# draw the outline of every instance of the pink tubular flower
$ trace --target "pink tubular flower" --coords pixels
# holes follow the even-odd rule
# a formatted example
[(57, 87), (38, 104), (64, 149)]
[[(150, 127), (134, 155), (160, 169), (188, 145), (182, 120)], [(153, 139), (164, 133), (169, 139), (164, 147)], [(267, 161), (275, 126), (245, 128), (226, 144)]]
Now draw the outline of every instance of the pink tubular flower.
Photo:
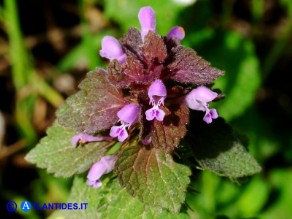
[(153, 107), (145, 112), (146, 116), (146, 119), (149, 121), (153, 120), (155, 118), (159, 121), (163, 121), (165, 114), (165, 112), (159, 108), (160, 105), (164, 105), (164, 101), (167, 95), (167, 91), (165, 86), (162, 81), (157, 79), (151, 85), (148, 90), (148, 95), (150, 99), (149, 105), (150, 103)]
[(219, 95), (208, 88), (203, 86), (201, 86), (194, 89), (188, 94), (186, 96), (185, 100), (188, 107), (194, 110), (202, 111), (206, 112), (204, 117), (203, 119), (206, 123), (210, 124), (212, 121), (212, 119), (214, 119), (218, 118), (218, 115), (216, 109), (209, 109), (209, 102), (213, 101), (213, 100)]
[(79, 143), (84, 144), (90, 142), (104, 141), (108, 141), (112, 140), (112, 138), (108, 136), (94, 136), (86, 134), (82, 134), (84, 133), (76, 135), (71, 139), (71, 143), (75, 148)]
[(101, 176), (110, 172), (114, 169), (114, 166), (116, 162), (117, 158), (116, 156), (103, 156), (99, 161), (92, 165), (89, 172), (87, 176), (87, 183), (89, 186), (93, 186), (95, 188), (99, 188), (102, 184), (102, 182), (100, 180)]
[(185, 37), (185, 32), (183, 28), (179, 26), (174, 26), (168, 33), (166, 37), (168, 41), (169, 40), (172, 39), (179, 42)]
[(113, 126), (110, 131), (110, 136), (113, 137), (118, 137), (118, 139), (121, 143), (122, 142), (128, 137), (128, 133), (126, 129), (127, 128), (128, 128), (132, 125), (138, 122), (139, 114), (139, 110), (140, 112), (139, 106), (135, 104), (127, 104), (129, 105), (125, 105), (120, 111), (118, 111), (117, 115), (121, 124), (120, 126)]
[(122, 49), (121, 45), (118, 40), (113, 37), (109, 36), (105, 36), (102, 40), (102, 48), (100, 51), (100, 56), (108, 59), (111, 61), (115, 59), (119, 61), (122, 65), (124, 63), (126, 59), (126, 55)]
[(144, 41), (144, 38), (150, 30), (156, 33), (156, 19), (154, 10), (149, 6), (141, 8), (138, 14), (138, 18), (140, 22), (141, 28), (141, 36)]

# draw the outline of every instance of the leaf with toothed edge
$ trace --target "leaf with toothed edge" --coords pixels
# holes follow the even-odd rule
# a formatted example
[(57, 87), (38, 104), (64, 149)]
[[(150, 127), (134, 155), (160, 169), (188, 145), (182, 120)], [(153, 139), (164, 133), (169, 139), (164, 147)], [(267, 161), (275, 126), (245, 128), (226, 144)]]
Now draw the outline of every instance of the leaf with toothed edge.
[(71, 145), (71, 138), (76, 134), (72, 129), (64, 127), (55, 122), (53, 126), (49, 128), (47, 132), (47, 136), (42, 139), (38, 145), (29, 152), (25, 158), (28, 161), (35, 164), (41, 168), (46, 168), (49, 173), (54, 173), (55, 176), (69, 177), (75, 174), (84, 172), (88, 170), (92, 164), (100, 159), (106, 152), (110, 146), (114, 144), (114, 142), (101, 142), (89, 143), (83, 146), (82, 145), (76, 148)]
[(128, 51), (133, 52), (136, 54), (140, 52), (140, 45), (142, 44), (142, 40), (140, 31), (138, 29), (134, 28), (130, 28), (127, 33), (120, 41), (124, 50), (128, 55)]
[(174, 214), (160, 208), (152, 207), (145, 207), (139, 199), (128, 194), (125, 188), (121, 188), (116, 181), (113, 181), (107, 185), (111, 188), (110, 192), (99, 205), (97, 210), (99, 213), (100, 218), (106, 219), (119, 218), (125, 218), (138, 219), (142, 218), (153, 219), (157, 218), (170, 219), (185, 219), (189, 218), (187, 214), (183, 213)]
[(169, 71), (172, 73), (171, 79), (177, 81), (181, 83), (192, 83), (198, 85), (208, 84), (212, 83), (217, 78), (223, 75), (223, 72), (218, 69), (211, 67), (209, 62), (208, 62), (201, 57), (197, 55), (197, 54), (194, 50), (189, 48), (185, 48), (182, 46), (178, 46), (171, 49), (172, 54), (173, 52), (173, 60), (168, 66)]
[(57, 111), (57, 115), (58, 121), (63, 126), (72, 128), (78, 132), (90, 134), (94, 134), (98, 132), (109, 128), (118, 121), (117, 113), (126, 103), (121, 94), (114, 85), (110, 83), (105, 70), (101, 69), (97, 69), (97, 70), (89, 72), (86, 77), (79, 86), (82, 90), (67, 99), (66, 104)]
[(162, 150), (155, 148), (148, 149), (140, 145), (135, 141), (129, 144), (135, 145), (125, 149), (119, 154), (116, 166), (116, 171), (120, 184), (127, 189), (128, 192), (135, 197), (137, 197), (146, 205), (150, 207), (158, 207), (169, 210), (170, 212), (175, 213), (179, 212), (182, 203), (184, 202), (185, 198), (186, 189), (190, 181), (189, 177), (191, 173), (188, 167), (174, 162), (171, 155), (167, 154)]
[(160, 36), (155, 33), (151, 31), (150, 30), (146, 36), (145, 35), (144, 43), (142, 47), (143, 54), (146, 62), (150, 66), (152, 62), (161, 63), (166, 59), (167, 55), (167, 50), (165, 45), (164, 42)]
[(83, 178), (79, 176), (75, 176), (74, 180), (70, 195), (67, 202), (70, 203), (79, 203), (79, 207), (81, 203), (88, 203), (85, 210), (84, 208), (84, 204), (82, 205), (83, 209), (70, 211), (59, 210), (54, 212), (48, 219), (58, 219), (62, 218), (66, 219), (95, 218), (109, 219), (116, 218), (120, 218), (139, 219), (143, 218), (152, 219), (158, 218), (169, 219), (189, 219), (188, 215), (184, 213), (173, 214), (166, 210), (159, 208), (155, 208), (153, 207), (149, 208), (145, 207), (142, 202), (128, 194), (125, 188), (121, 188), (116, 179), (109, 182), (108, 183), (104, 182), (102, 187), (98, 190), (88, 186)]
[(249, 154), (242, 142), (242, 140), (222, 118), (215, 119), (210, 125), (203, 122), (202, 118), (196, 119), (191, 120), (189, 133), (186, 138), (188, 140), (194, 155), (196, 159), (202, 168), (209, 170), (219, 175), (234, 179), (255, 174), (261, 171), (261, 168), (251, 154)]
[(171, 153), (179, 145), (180, 141), (185, 135), (187, 131), (186, 127), (189, 122), (189, 109), (185, 104), (181, 103), (179, 104), (175, 104), (171, 105), (167, 108), (162, 106), (161, 108), (166, 114), (162, 122), (155, 120), (153, 122), (153, 127), (151, 137), (152, 135), (152, 143), (153, 147), (157, 148), (161, 148), (167, 153)]

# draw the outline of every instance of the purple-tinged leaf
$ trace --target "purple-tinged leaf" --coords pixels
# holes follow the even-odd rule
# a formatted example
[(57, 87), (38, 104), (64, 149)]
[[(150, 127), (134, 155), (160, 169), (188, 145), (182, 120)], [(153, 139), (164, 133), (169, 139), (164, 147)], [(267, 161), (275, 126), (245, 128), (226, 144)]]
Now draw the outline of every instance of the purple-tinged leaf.
[(101, 69), (97, 69), (97, 70), (89, 72), (86, 77), (79, 86), (82, 89), (78, 93), (72, 96), (67, 100), (66, 105), (61, 108), (57, 113), (58, 120), (60, 124), (66, 127), (70, 127), (74, 129), (78, 132), (92, 134), (109, 128), (113, 125), (118, 121), (117, 113), (126, 103), (121, 94), (114, 85), (109, 82), (106, 71)]
[(141, 46), (143, 42), (142, 41), (141, 35), (139, 30), (135, 28), (130, 28), (128, 32), (120, 41), (126, 53), (130, 51), (131, 52), (139, 55), (140, 51), (140, 46)]
[(152, 135), (152, 143), (153, 147), (163, 149), (167, 153), (172, 153), (175, 148), (179, 146), (180, 141), (185, 135), (187, 131), (186, 127), (189, 122), (189, 111), (188, 107), (184, 104), (173, 104), (167, 108), (162, 106), (161, 109), (165, 111), (166, 115), (162, 122), (156, 120), (153, 122)]
[(121, 185), (126, 188), (129, 193), (134, 196), (139, 198), (144, 204), (150, 207), (158, 207), (166, 209), (173, 213), (179, 212), (182, 203), (184, 202), (186, 189), (190, 181), (189, 176), (191, 173), (188, 167), (174, 162), (171, 155), (167, 154), (162, 150), (155, 148), (148, 149), (141, 146), (135, 139), (126, 150), (125, 148), (120, 154), (116, 166), (116, 171)]
[(167, 50), (163, 40), (160, 36), (151, 31), (149, 31), (144, 40), (144, 44), (142, 48), (143, 55), (147, 64), (150, 65), (151, 65), (152, 62), (159, 63), (163, 63), (167, 56)]
[[(108, 73), (108, 78), (113, 85), (117, 88), (120, 89), (129, 87), (132, 82), (128, 76), (123, 73), (124, 69), (119, 63), (117, 60), (113, 60), (115, 61), (110, 62), (108, 66), (108, 70), (109, 74)], [(127, 61), (128, 59), (130, 57), (127, 57)], [(126, 66), (125, 64), (124, 66)]]
[(109, 73), (109, 78), (112, 84), (113, 84), (118, 88), (127, 88), (134, 84), (137, 85), (148, 85), (160, 76), (163, 66), (161, 65), (154, 66), (153, 65), (151, 69), (144, 69), (143, 63), (132, 54), (128, 54), (125, 64), (122, 66), (116, 61), (110, 62), (108, 69)]
[(177, 81), (181, 83), (190, 83), (198, 85), (209, 84), (213, 82), (217, 78), (223, 75), (223, 73), (221, 70), (211, 67), (209, 62), (208, 62), (201, 57), (197, 55), (197, 54), (194, 50), (189, 48), (185, 48), (182, 46), (179, 46), (172, 48), (171, 53), (172, 51), (173, 61), (168, 66), (171, 73), (171, 79)]
[(127, 80), (131, 82), (131, 83), (142, 84), (147, 84), (148, 80), (145, 78), (145, 74), (143, 65), (135, 56), (131, 55), (129, 55), (126, 61), (126, 63), (123, 69), (123, 72), (126, 77), (125, 76), (125, 80)]

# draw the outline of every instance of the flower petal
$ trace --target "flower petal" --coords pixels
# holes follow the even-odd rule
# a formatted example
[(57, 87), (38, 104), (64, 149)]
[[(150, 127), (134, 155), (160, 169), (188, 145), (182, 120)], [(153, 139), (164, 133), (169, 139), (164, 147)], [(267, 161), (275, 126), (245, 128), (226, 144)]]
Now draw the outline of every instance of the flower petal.
[(105, 36), (102, 40), (102, 48), (100, 51), (100, 56), (108, 59), (111, 61), (115, 59), (117, 59), (121, 64), (125, 62), (126, 58), (126, 54), (124, 53), (120, 44), (118, 40), (113, 37), (109, 36)]
[(191, 109), (201, 111), (206, 111), (206, 108), (205, 103), (199, 102), (190, 95), (187, 95), (185, 99), (187, 106)]
[(163, 120), (165, 116), (165, 112), (163, 110), (159, 109), (157, 109), (156, 118), (158, 121), (163, 121)]
[(153, 120), (155, 118), (159, 121), (163, 121), (165, 114), (166, 113), (162, 110), (156, 107), (154, 107), (150, 109), (145, 112), (146, 116), (146, 119), (149, 121)]
[(216, 110), (217, 109), (210, 109), (210, 112), (212, 119), (217, 119), (218, 118), (218, 114)]
[(208, 124), (210, 124), (212, 121), (212, 116), (210, 112), (208, 110), (205, 114), (204, 118), (202, 119)]
[(128, 123), (129, 125), (134, 124), (138, 121), (138, 118), (140, 113), (140, 109), (138, 105), (136, 104), (127, 104), (119, 111), (118, 111), (117, 115), (121, 121)]
[(87, 179), (92, 182), (93, 182), (99, 179), (100, 179), (100, 177), (106, 173), (107, 167), (100, 161), (93, 164), (93, 165), (90, 169), (89, 174), (88, 172)]
[(149, 109), (145, 112), (146, 118), (149, 122), (150, 121), (154, 119), (155, 117), (155, 109), (151, 108), (152, 109)]
[(113, 155), (111, 156), (106, 156), (102, 157), (99, 161), (92, 165), (87, 176), (88, 182), (92, 183), (93, 182), (100, 179), (101, 176), (110, 172), (113, 170), (117, 157)]
[(148, 90), (148, 95), (150, 99), (153, 98), (154, 94), (156, 96), (162, 97), (166, 97), (167, 96), (167, 92), (166, 88), (164, 84), (161, 80), (158, 79), (154, 81), (150, 86)]
[(185, 32), (183, 28), (179, 26), (174, 26), (169, 32), (166, 37), (168, 39), (166, 40), (174, 39), (172, 40), (177, 40), (179, 43), (185, 36)]
[(93, 181), (87, 180), (87, 185), (91, 186), (95, 188), (98, 188), (102, 186), (102, 182), (99, 180)]
[(207, 103), (210, 102), (215, 99), (218, 95), (216, 92), (214, 92), (208, 88), (204, 86), (200, 86), (192, 90), (188, 95), (197, 100), (203, 102)]
[(84, 144), (90, 142), (104, 141), (108, 141), (112, 140), (112, 138), (108, 136), (94, 136), (82, 133), (77, 135), (76, 135), (72, 137), (71, 142), (71, 143), (75, 148), (79, 143)]
[(115, 137), (119, 136), (119, 134), (122, 130), (123, 128), (120, 127), (122, 126), (112, 126), (110, 132), (110, 136), (114, 138)]
[(123, 129), (120, 133), (118, 137), (118, 139), (121, 143), (122, 142), (126, 139), (128, 138), (128, 133), (126, 129)]
[(156, 32), (156, 19), (154, 10), (149, 6), (141, 8), (138, 14), (138, 18), (140, 22), (141, 28), (141, 34), (143, 40), (144, 38), (150, 30), (154, 32)]

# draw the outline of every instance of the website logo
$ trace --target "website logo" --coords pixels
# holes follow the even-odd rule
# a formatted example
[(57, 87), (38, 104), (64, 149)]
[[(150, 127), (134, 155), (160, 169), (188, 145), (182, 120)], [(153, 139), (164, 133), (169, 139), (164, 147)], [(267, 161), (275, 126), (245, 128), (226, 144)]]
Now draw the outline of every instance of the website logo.
[(6, 207), (7, 211), (11, 212), (15, 212), (17, 210), (17, 206), (16, 202), (12, 201), (8, 201), (10, 202), (7, 202)]
[(20, 206), (21, 210), (25, 212), (27, 212), (31, 210), (32, 208), (32, 206), (30, 202), (26, 200), (22, 202)]

